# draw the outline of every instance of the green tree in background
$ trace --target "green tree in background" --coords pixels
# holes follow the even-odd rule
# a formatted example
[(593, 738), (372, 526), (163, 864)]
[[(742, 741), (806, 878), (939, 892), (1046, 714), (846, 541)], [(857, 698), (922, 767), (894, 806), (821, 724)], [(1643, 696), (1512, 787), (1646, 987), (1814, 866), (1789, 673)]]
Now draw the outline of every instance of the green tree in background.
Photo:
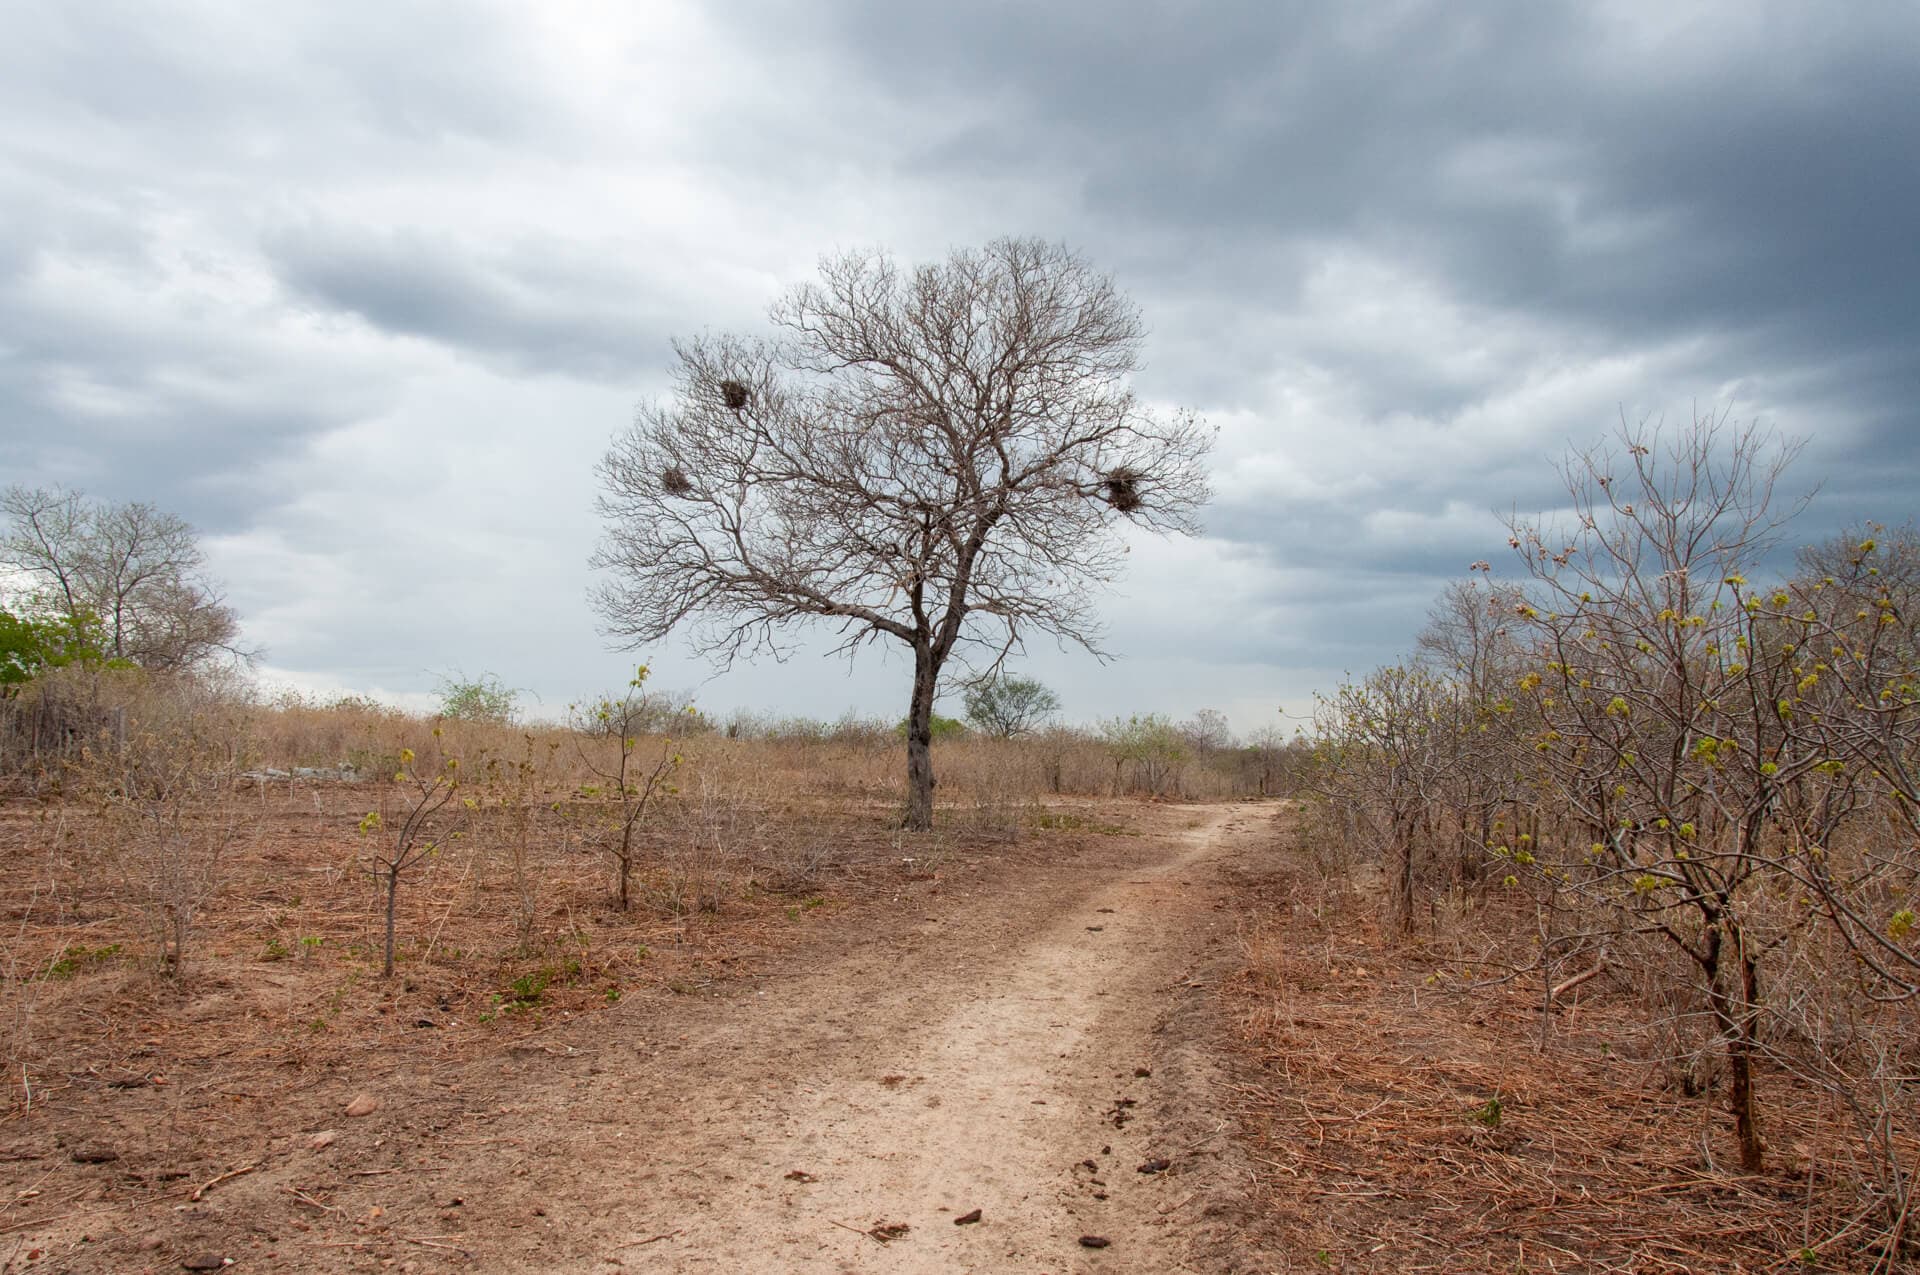
[(1004, 739), (1012, 739), (1035, 730), (1060, 708), (1059, 698), (1043, 684), (1032, 678), (1002, 676), (970, 686), (964, 694), (964, 708), (967, 719), (984, 734)]
[(0, 542), (0, 567), (10, 568), (27, 582), (29, 614), (56, 618), (75, 632), (97, 627), (100, 654), (153, 670), (189, 669), (228, 658), (251, 659), (253, 654), (239, 646), (239, 619), (204, 572), (205, 556), (194, 528), (180, 518), (142, 502), (114, 503), (91, 500), (75, 490), (13, 486), (0, 493), (0, 509), (8, 523)]
[(99, 625), (89, 617), (22, 615), (0, 607), (0, 686), (14, 686), (25, 682), (49, 669), (101, 658)]

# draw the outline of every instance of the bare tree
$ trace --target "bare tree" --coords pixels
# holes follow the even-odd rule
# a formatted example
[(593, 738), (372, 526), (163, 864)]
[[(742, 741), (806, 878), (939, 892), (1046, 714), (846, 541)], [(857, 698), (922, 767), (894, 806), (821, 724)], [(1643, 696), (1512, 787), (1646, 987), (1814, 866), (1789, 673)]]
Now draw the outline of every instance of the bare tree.
[[(585, 709), (574, 709), (569, 717), (581, 763), (601, 781), (586, 794), (606, 800), (596, 841), (614, 865), (618, 908), (629, 910), (632, 872), (641, 848), (637, 835), (650, 809), (678, 791), (671, 779), (683, 760), (672, 739), (662, 731), (663, 701), (644, 690), (650, 669), (642, 664), (619, 696), (606, 695)], [(646, 753), (642, 751), (643, 736), (651, 736)], [(611, 760), (605, 754), (607, 744), (615, 750)], [(689, 704), (682, 720), (695, 712)]]
[(77, 491), (13, 486), (0, 495), (0, 508), (12, 524), (0, 541), (0, 562), (35, 582), (35, 603), (75, 624), (98, 629), (102, 654), (153, 669), (183, 669), (228, 656), (251, 658), (238, 644), (238, 618), (203, 571), (205, 556), (194, 529), (182, 519), (141, 502), (114, 504), (89, 500)]
[[(1527, 772), (1531, 742), (1521, 738), (1532, 726), (1531, 714), (1510, 699), (1517, 680), (1527, 671), (1527, 654), (1515, 639), (1509, 623), (1525, 596), (1516, 588), (1470, 578), (1450, 583), (1438, 598), (1416, 640), (1419, 661), (1443, 675), (1450, 685), (1441, 710), (1448, 756), (1442, 773), (1446, 797), (1429, 816), (1436, 822), (1451, 822), (1454, 876), (1464, 881), (1477, 880), (1503, 812), (1526, 795), (1519, 777)], [(1478, 562), (1471, 569), (1490, 572), (1490, 563)]]
[[(413, 749), (404, 747), (399, 754), (400, 768), (392, 778), (402, 811), (392, 820), (376, 808), (360, 820), (359, 831), (369, 844), (363, 857), (368, 874), (384, 892), (383, 977), (392, 978), (395, 968), (397, 899), (401, 881), (408, 872), (429, 862), (446, 844), (464, 835), (470, 807), (467, 802), (452, 804), (463, 784), (458, 757), (446, 756), (437, 767), (417, 764)], [(436, 743), (442, 734), (437, 726), (432, 732)]]
[(1410, 937), (1414, 930), (1416, 885), (1421, 869), (1421, 846), (1431, 840), (1429, 833), (1456, 751), (1452, 746), (1459, 727), (1454, 688), (1441, 677), (1418, 664), (1381, 667), (1358, 682), (1345, 683), (1330, 697), (1321, 697), (1315, 713), (1315, 733), (1321, 743), (1309, 792), (1319, 801), (1340, 811), (1357, 838), (1373, 843), (1388, 874), (1394, 924), (1400, 936)]
[(845, 652), (871, 641), (894, 640), (910, 650), (915, 671), (907, 719), (908, 829), (932, 826), (931, 716), (941, 673), (953, 657), (990, 672), (1030, 634), (1045, 633), (1101, 654), (1090, 586), (1116, 578), (1126, 551), (1114, 528), (1121, 519), (1153, 530), (1191, 532), (1207, 491), (1202, 465), (1212, 438), (1190, 413), (1149, 410), (1129, 387), (1145, 335), (1138, 311), (1107, 278), (1062, 246), (1011, 238), (905, 271), (883, 254), (857, 253), (824, 260), (819, 283), (798, 286), (772, 308), (772, 339), (713, 335), (678, 344), (675, 401), (645, 407), (600, 464), (607, 534), (593, 561), (610, 576), (596, 599), (610, 633), (637, 647), (685, 626), (697, 646), (720, 663), (758, 650), (780, 653), (788, 626), (819, 622), (836, 628)]
[(1419, 638), (1420, 664), (1379, 670), (1320, 705), (1305, 786), (1315, 856), (1351, 844), (1380, 846), (1402, 917), (1418, 899), (1414, 857), (1456, 845), (1466, 881), (1532, 895), (1524, 951), (1487, 954), (1497, 983), (1528, 973), (1540, 976), (1542, 1050), (1558, 998), (1610, 970), (1634, 979), (1681, 1064), (1673, 1078), (1689, 1094), (1724, 1092), (1745, 1170), (1765, 1166), (1760, 1087), (1776, 1068), (1826, 1092), (1853, 1120), (1863, 1205), (1840, 1235), (1878, 1214), (1887, 1228), (1868, 1248), (1897, 1254), (1915, 1212), (1910, 1132), (1920, 992), (1920, 813), (1920, 647), (1911, 618), (1920, 603), (1920, 537), (1868, 523), (1802, 553), (1795, 574), (1767, 584), (1782, 530), (1800, 507), (1779, 485), (1797, 446), (1710, 415), (1673, 432), (1624, 428), (1615, 445), (1570, 453), (1562, 472), (1570, 504), (1561, 517), (1509, 520), (1524, 582), (1473, 581), (1448, 587)]
[(1221, 711), (1204, 707), (1178, 725), (1178, 729), (1190, 747), (1197, 753), (1203, 754), (1217, 752), (1232, 748), (1235, 742), (1230, 722)]

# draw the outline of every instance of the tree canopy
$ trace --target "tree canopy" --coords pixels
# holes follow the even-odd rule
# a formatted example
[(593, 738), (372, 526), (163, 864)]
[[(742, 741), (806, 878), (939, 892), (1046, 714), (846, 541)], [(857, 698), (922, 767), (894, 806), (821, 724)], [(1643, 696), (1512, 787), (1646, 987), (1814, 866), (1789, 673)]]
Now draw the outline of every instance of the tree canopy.
[(1010, 739), (1031, 732), (1060, 708), (1059, 696), (1035, 679), (1002, 675), (980, 681), (966, 690), (964, 700), (966, 716), (979, 730), (996, 737)]
[(931, 826), (930, 721), (939, 675), (954, 656), (989, 671), (1034, 633), (1100, 650), (1092, 586), (1116, 579), (1125, 555), (1117, 524), (1189, 533), (1208, 492), (1202, 465), (1213, 439), (1190, 412), (1152, 409), (1131, 388), (1145, 335), (1139, 313), (1108, 278), (1064, 247), (1030, 239), (1005, 239), (907, 270), (878, 252), (825, 259), (819, 282), (797, 286), (771, 309), (772, 336), (710, 335), (678, 342), (673, 398), (643, 407), (600, 464), (606, 534), (594, 563), (607, 573), (596, 602), (612, 636), (638, 647), (678, 631), (720, 662), (759, 651), (785, 652), (795, 625), (827, 624), (845, 649), (885, 639), (910, 649), (915, 671), (907, 728), (910, 828)]
[(251, 658), (239, 645), (239, 619), (204, 572), (205, 556), (194, 529), (182, 519), (142, 502), (114, 503), (91, 500), (75, 490), (13, 486), (0, 493), (0, 508), (9, 522), (0, 544), (0, 566), (11, 568), (27, 585), (26, 596), (15, 609), (34, 618), (54, 618), (74, 631), (96, 631), (100, 655), (157, 670), (192, 668), (224, 657)]
[(62, 667), (75, 661), (100, 658), (98, 623), (89, 617), (41, 617), (18, 614), (0, 607), (0, 687), (15, 686), (28, 681), (49, 669)]

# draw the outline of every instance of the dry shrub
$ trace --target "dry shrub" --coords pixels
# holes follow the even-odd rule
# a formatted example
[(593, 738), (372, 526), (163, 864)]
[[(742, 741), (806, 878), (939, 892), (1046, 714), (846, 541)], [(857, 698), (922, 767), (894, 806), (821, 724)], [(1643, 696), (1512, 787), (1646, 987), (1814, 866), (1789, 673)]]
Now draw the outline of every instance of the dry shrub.
[(41, 817), (43, 848), (35, 863), (26, 898), (17, 905), (18, 919), (0, 952), (0, 976), (7, 991), (0, 1012), (0, 1040), (9, 1095), (26, 1111), (31, 1111), (38, 1058), (36, 1020), (48, 983), (62, 971), (62, 964), (77, 965), (73, 944), (63, 943), (50, 953), (35, 950), (28, 937), (35, 924), (60, 924), (68, 919), (62, 883), (73, 867), (65, 858), (68, 848), (66, 811), (58, 809)]
[[(1379, 865), (1357, 852), (1348, 808), (1320, 800), (1301, 804), (1284, 843), (1285, 872), (1263, 883), (1262, 904), (1245, 925), (1235, 998), (1255, 1076), (1242, 1089), (1242, 1110), (1277, 1172), (1265, 1183), (1278, 1224), (1309, 1254), (1325, 1249), (1336, 1268), (1482, 1270), (1551, 1259), (1564, 1269), (1719, 1270), (1738, 1261), (1756, 1269), (1805, 1250), (1811, 1269), (1898, 1270), (1914, 1242), (1898, 1225), (1920, 1144), (1920, 1094), (1913, 1085), (1920, 1021), (1911, 1002), (1873, 1002), (1833, 971), (1846, 968), (1846, 951), (1828, 927), (1800, 926), (1771, 956), (1766, 1018), (1758, 1027), (1771, 1172), (1744, 1175), (1724, 1089), (1725, 1046), (1708, 1003), (1665, 936), (1619, 932), (1554, 890), (1435, 882), (1415, 938), (1389, 940), (1394, 914)], [(1791, 916), (1795, 898), (1770, 900)]]
[(753, 879), (752, 865), (763, 860), (769, 833), (766, 807), (747, 790), (721, 786), (698, 774), (667, 824), (667, 838), (658, 870), (645, 892), (654, 909), (674, 917), (719, 913), (729, 899), (741, 892)]
[(134, 677), (123, 679), (122, 705), (111, 728), (104, 726), (67, 767), (67, 780), (91, 805), (95, 819), (94, 856), (142, 918), (158, 968), (176, 980), (183, 977), (195, 922), (224, 882), (227, 852), (236, 835), (239, 817), (229, 794), (250, 753), (247, 709), (197, 681)]

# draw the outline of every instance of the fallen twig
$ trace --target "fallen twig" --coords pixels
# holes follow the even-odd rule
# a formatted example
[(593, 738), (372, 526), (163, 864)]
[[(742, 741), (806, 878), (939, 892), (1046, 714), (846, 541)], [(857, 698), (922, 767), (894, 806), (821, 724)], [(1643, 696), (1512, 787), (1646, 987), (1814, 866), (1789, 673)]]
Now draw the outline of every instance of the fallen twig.
[(282, 1191), (295, 1197), (302, 1202), (318, 1209), (334, 1212), (340, 1212), (339, 1207), (327, 1204), (295, 1188), (288, 1186), (282, 1186)]
[(250, 1173), (259, 1167), (259, 1163), (255, 1162), (212, 1178), (195, 1189), (189, 1196), (189, 1202), (199, 1202), (208, 1191), (222, 1182)]
[(1549, 1003), (1557, 1000), (1566, 993), (1597, 977), (1606, 971), (1609, 965), (1607, 958), (1603, 955), (1595, 964), (1552, 987), (1548, 996)]

